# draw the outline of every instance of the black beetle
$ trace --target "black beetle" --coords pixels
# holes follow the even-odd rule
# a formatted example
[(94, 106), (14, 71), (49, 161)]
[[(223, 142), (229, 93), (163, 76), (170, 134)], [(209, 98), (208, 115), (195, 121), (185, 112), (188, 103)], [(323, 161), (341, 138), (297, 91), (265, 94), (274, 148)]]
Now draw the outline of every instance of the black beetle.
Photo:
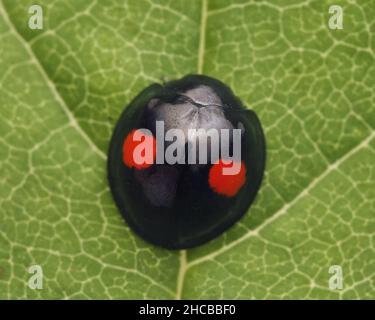
[[(203, 75), (188, 75), (179, 80), (170, 81), (162, 85), (152, 84), (141, 92), (125, 109), (121, 115), (114, 130), (109, 149), (108, 166), (108, 179), (114, 199), (121, 213), (132, 229), (144, 239), (156, 245), (171, 249), (180, 249), (193, 247), (204, 243), (223, 233), (244, 215), (253, 201), (260, 187), (265, 167), (265, 140), (260, 121), (254, 112), (245, 108), (239, 99), (232, 93), (231, 89), (219, 80)], [(237, 163), (237, 168), (233, 174), (223, 174), (223, 169), (233, 167)], [(220, 152), (226, 145), (229, 149), (225, 158)], [(211, 128), (219, 134), (217, 141), (216, 136), (207, 134)], [(233, 157), (240, 145), (240, 159)], [(207, 140), (200, 145), (200, 138), (205, 135)], [(161, 131), (164, 139), (159, 140)], [(227, 130), (228, 135), (220, 135)]]

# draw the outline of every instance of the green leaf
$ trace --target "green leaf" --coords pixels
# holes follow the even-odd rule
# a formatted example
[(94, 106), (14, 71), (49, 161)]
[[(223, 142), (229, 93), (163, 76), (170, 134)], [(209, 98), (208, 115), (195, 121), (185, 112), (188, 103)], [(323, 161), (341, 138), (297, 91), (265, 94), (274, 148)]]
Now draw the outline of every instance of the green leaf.
[[(220, 0), (188, 1), (184, 0), (78, 1), (37, 1), (43, 7), (44, 25), (43, 30), (31, 30), (28, 26), (30, 0), (3, 0), (0, 4), (0, 260), (0, 298), (375, 298), (375, 10), (372, 0), (352, 1), (334, 0), (344, 11), (344, 30), (328, 29), (328, 8), (334, 2), (327, 0), (228, 1)], [(153, 82), (180, 77), (189, 73), (202, 73), (216, 77), (227, 83), (244, 102), (258, 113), (266, 132), (268, 160), (265, 180), (255, 203), (245, 218), (221, 237), (203, 246), (187, 251), (175, 252), (154, 247), (135, 236), (122, 220), (112, 200), (106, 178), (106, 152), (112, 128), (122, 109), (141, 89)], [(36, 264), (43, 267), (43, 290), (30, 290), (28, 267)], [(328, 285), (331, 265), (342, 266), (344, 285), (343, 290), (331, 290)]]

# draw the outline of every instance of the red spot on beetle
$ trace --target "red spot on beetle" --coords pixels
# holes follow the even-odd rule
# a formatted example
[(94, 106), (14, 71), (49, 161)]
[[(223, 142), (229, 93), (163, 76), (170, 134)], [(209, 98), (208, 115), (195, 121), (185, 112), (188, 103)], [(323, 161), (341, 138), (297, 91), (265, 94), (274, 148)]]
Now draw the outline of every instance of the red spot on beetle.
[[(153, 135), (149, 136), (141, 132), (140, 130), (134, 129), (129, 133), (124, 141), (123, 146), (123, 161), (126, 166), (130, 168), (134, 168), (139, 170), (148, 168), (155, 162), (156, 156), (156, 141)], [(143, 161), (135, 161), (137, 156), (135, 153), (137, 147), (141, 148), (140, 154), (138, 155), (142, 157)], [(135, 140), (136, 133), (141, 135), (140, 141)], [(143, 144), (141, 147), (139, 144)], [(146, 152), (148, 153), (146, 156)]]
[(217, 193), (224, 196), (229, 197), (235, 196), (240, 189), (244, 184), (246, 180), (246, 166), (242, 160), (240, 164), (240, 170), (235, 174), (224, 175), (223, 170), (225, 168), (230, 168), (233, 166), (233, 162), (228, 162), (226, 163), (221, 159), (213, 165), (210, 169), (209, 174), (209, 184), (212, 190)]

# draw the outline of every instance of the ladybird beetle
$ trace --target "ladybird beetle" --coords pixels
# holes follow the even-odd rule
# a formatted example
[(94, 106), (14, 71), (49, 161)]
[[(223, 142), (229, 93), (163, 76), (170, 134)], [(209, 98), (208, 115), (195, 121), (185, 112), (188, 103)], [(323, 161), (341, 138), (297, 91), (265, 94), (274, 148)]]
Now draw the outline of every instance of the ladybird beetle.
[(265, 140), (261, 124), (255, 112), (244, 107), (240, 100), (232, 93), (231, 89), (219, 80), (203, 75), (189, 75), (179, 79), (162, 84), (153, 84), (146, 88), (125, 108), (115, 127), (109, 147), (108, 166), (108, 178), (113, 197), (120, 212), (130, 227), (145, 240), (168, 249), (183, 249), (200, 245), (216, 237), (228, 229), (244, 215), (252, 203), (260, 187), (265, 167)]

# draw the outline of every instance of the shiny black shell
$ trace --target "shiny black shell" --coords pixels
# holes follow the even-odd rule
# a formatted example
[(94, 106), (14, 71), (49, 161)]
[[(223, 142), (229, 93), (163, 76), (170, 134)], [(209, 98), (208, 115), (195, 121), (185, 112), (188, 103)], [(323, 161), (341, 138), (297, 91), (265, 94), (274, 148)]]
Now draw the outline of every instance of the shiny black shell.
[[(245, 108), (228, 86), (216, 79), (201, 75), (188, 75), (181, 79), (162, 84), (153, 84), (143, 90), (125, 109), (118, 120), (111, 139), (108, 155), (108, 178), (113, 197), (120, 212), (130, 227), (142, 238), (156, 245), (171, 249), (182, 249), (200, 245), (220, 235), (241, 218), (248, 210), (260, 187), (265, 167), (265, 140), (260, 121), (253, 111)], [(185, 126), (184, 122), (179, 121), (185, 110), (181, 106), (181, 95), (190, 92), (187, 103), (200, 103), (205, 97), (194, 98), (195, 92), (204, 93), (214, 92), (214, 103), (227, 120), (208, 120), (204, 123), (206, 127), (218, 125), (223, 121), (236, 128), (240, 126), (243, 130), (241, 145), (242, 160), (246, 166), (246, 179), (244, 184), (234, 197), (226, 197), (213, 191), (208, 182), (208, 174), (211, 164), (201, 165), (197, 169), (188, 164), (155, 164), (146, 169), (140, 170), (127, 167), (123, 161), (123, 143), (129, 133), (134, 129), (147, 128), (154, 132), (152, 120), (166, 117), (176, 125)], [(198, 91), (188, 91), (198, 87)], [(220, 103), (215, 102), (218, 96)], [(205, 91), (200, 88), (210, 88)], [(213, 101), (210, 96), (207, 101)], [(169, 108), (164, 107), (167, 103)]]

